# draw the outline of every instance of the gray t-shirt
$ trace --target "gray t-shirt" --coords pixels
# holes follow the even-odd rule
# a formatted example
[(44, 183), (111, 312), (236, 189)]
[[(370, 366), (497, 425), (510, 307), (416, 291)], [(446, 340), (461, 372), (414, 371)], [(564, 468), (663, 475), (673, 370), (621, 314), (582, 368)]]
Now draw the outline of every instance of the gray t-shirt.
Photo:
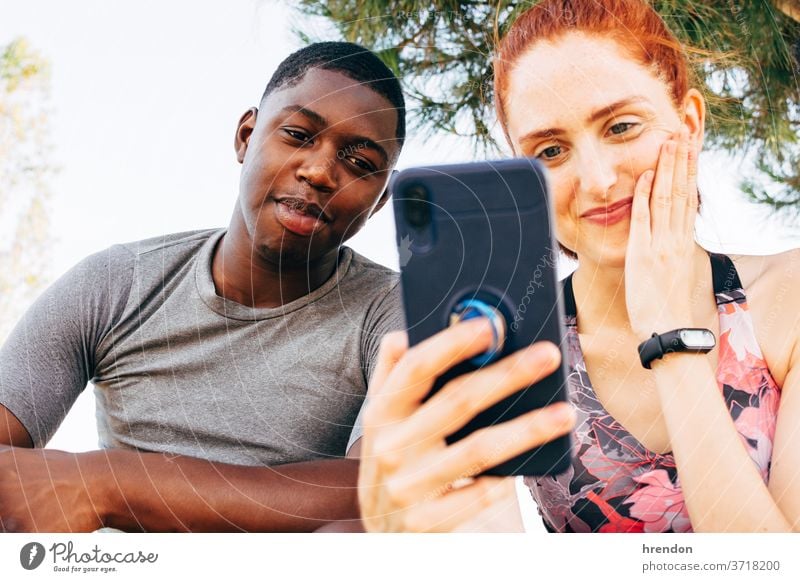
[(277, 308), (250, 308), (217, 296), (211, 275), (211, 258), (224, 230), (209, 230), (171, 235), (113, 247), (85, 259), (45, 291), (20, 321), (0, 352), (0, 401), (26, 426), (36, 446), (43, 446), (51, 437), (88, 381), (94, 383), (100, 446), (166, 452), (244, 465), (270, 465), (343, 455), (355, 419), (363, 401), (382, 335), (403, 325), (397, 274), (343, 247), (335, 275), (310, 294)]

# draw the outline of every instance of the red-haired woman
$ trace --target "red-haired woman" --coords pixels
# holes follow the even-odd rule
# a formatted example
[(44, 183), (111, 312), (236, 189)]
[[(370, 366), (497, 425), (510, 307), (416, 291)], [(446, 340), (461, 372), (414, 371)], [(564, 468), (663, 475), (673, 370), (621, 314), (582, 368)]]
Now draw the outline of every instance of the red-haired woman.
[[(507, 138), (516, 155), (537, 157), (549, 170), (558, 241), (578, 259), (578, 268), (565, 284), (571, 405), (557, 405), (482, 431), (448, 447), (443, 438), (480, 410), (553, 371), (560, 354), (553, 345), (538, 344), (451, 384), (423, 404), (433, 379), (454, 361), (486, 350), (492, 333), (487, 322), (471, 321), (449, 329), (410, 350), (402, 333), (386, 337), (364, 418), (359, 495), (367, 530), (462, 531), (521, 529), (513, 479), (467, 478), (480, 471), (483, 457), (505, 460), (568, 431), (573, 432), (574, 458), (569, 470), (561, 476), (525, 479), (550, 531), (651, 532), (684, 531), (790, 531), (800, 529), (800, 447), (796, 446), (800, 409), (800, 250), (764, 257), (730, 257), (708, 253), (693, 240), (693, 227), (698, 208), (697, 161), (704, 137), (705, 101), (691, 85), (682, 48), (647, 2), (639, 0), (593, 0), (589, 2), (545, 0), (519, 17), (501, 43), (495, 65), (496, 107)], [(707, 329), (717, 338), (711, 352), (681, 351), (663, 354), (643, 366), (637, 347), (646, 339), (688, 328)], [(497, 443), (504, 443), (503, 458), (497, 456)]]

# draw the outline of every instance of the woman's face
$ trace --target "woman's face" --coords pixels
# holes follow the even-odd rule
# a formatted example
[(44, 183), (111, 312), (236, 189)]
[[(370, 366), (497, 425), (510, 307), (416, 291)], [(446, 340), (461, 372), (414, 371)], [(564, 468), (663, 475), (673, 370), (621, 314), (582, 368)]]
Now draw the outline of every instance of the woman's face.
[(623, 266), (628, 237), (631, 202), (636, 181), (647, 169), (656, 169), (661, 144), (684, 125), (689, 129), (691, 138), (698, 150), (702, 142), (703, 98), (694, 90), (689, 92), (680, 112), (673, 105), (668, 86), (646, 67), (633, 60), (614, 40), (580, 33), (570, 33), (555, 40), (538, 42), (520, 57), (510, 73), (505, 108), (509, 133), (515, 154), (538, 158), (549, 171), (558, 240), (582, 259), (609, 265)]

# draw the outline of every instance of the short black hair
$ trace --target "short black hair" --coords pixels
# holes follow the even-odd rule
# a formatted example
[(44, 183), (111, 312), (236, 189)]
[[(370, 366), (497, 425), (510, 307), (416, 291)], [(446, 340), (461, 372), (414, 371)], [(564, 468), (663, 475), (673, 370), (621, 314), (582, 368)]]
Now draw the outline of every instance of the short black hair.
[(262, 101), (275, 90), (299, 83), (308, 70), (315, 68), (339, 72), (356, 81), (367, 85), (390, 102), (397, 111), (397, 122), (396, 137), (402, 147), (406, 131), (405, 116), (405, 103), (400, 83), (396, 76), (380, 59), (375, 53), (357, 44), (348, 42), (329, 41), (311, 44), (295, 52), (282, 61), (271, 78), (262, 96)]

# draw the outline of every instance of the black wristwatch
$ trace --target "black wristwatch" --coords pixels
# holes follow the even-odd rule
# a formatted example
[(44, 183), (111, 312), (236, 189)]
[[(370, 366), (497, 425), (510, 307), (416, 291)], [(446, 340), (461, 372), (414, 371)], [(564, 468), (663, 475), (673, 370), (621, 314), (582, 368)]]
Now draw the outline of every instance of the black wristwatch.
[(638, 345), (638, 350), (641, 362), (644, 368), (651, 369), (651, 362), (656, 359), (660, 359), (666, 354), (673, 352), (685, 352), (706, 353), (712, 350), (716, 344), (715, 336), (710, 330), (702, 328), (681, 328), (661, 334), (655, 333), (647, 340)]

